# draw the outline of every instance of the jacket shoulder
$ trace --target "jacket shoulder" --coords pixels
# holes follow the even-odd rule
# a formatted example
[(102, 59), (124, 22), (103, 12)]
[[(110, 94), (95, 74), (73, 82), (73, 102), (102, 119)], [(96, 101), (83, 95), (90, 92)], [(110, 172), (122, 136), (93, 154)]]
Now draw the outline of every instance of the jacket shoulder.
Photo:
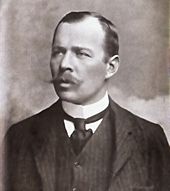
[(60, 105), (59, 101), (53, 104), (49, 107), (34, 115), (19, 122), (14, 124), (10, 127), (9, 128), (5, 136), (5, 142), (7, 141), (16, 139), (16, 142), (19, 142), (24, 139), (26, 140), (30, 139), (32, 135), (40, 132), (48, 131), (48, 128), (47, 131), (44, 127), (44, 124), (48, 124), (50, 121), (54, 116), (54, 115), (57, 116), (57, 113), (59, 109)]
[(164, 142), (164, 144), (168, 144), (167, 141), (163, 128), (158, 124), (151, 122), (137, 115), (122, 107), (116, 103), (112, 100), (111, 101), (111, 106), (113, 109), (117, 114), (117, 115), (121, 115), (123, 120), (125, 120), (126, 117), (129, 120), (134, 122), (135, 126), (135, 128), (139, 128), (137, 129), (136, 129), (139, 133), (139, 134), (145, 138), (145, 140), (155, 141), (159, 143), (160, 140)]

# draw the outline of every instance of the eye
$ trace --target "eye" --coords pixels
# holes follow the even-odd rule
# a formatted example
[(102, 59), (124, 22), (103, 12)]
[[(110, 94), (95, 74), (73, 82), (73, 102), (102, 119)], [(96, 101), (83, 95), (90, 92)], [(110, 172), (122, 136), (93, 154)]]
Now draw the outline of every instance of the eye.
[(62, 55), (62, 52), (57, 50), (53, 51), (52, 52), (52, 56), (55, 56)]
[(90, 53), (86, 52), (88, 51), (82, 50), (77, 50), (76, 53), (77, 56), (82, 57), (91, 57)]
[(65, 54), (65, 50), (61, 48), (54, 48), (52, 51), (52, 56), (56, 57), (57, 56), (61, 56), (61, 55)]

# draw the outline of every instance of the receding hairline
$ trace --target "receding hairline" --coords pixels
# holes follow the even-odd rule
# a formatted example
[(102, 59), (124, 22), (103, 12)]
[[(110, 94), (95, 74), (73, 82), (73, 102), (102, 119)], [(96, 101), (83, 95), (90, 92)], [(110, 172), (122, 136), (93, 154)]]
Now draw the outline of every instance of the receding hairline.
[(118, 33), (116, 25), (105, 17), (100, 14), (96, 12), (82, 11), (72, 11), (74, 12), (70, 12), (64, 15), (58, 23), (55, 29), (53, 40), (52, 44), (54, 44), (55, 36), (57, 32), (60, 25), (64, 23), (70, 23), (68, 24), (76, 23), (80, 23), (87, 19), (88, 18), (92, 18), (96, 19), (101, 27), (101, 28), (104, 33), (104, 44), (102, 45), (106, 46), (104, 48), (106, 54), (110, 57), (114, 55), (117, 55), (119, 50)]
[[(79, 24), (80, 22), (80, 24), (89, 20), (91, 20), (95, 22), (96, 20), (96, 22), (100, 28), (103, 33), (103, 39), (104, 37), (103, 41), (103, 45), (104, 47), (105, 40), (106, 32), (103, 27), (98, 18), (91, 15), (84, 15), (82, 18), (74, 20), (69, 21), (65, 20), (67, 21), (64, 20), (63, 22), (62, 18), (57, 25), (55, 31), (54, 36), (57, 34), (58, 30), (62, 25), (67, 24), (72, 24), (70, 25), (75, 24)], [(70, 13), (72, 13), (71, 11)], [(54, 44), (54, 41), (53, 42)]]
[(85, 17), (80, 20), (79, 20), (72, 22), (62, 22), (59, 24), (57, 29), (56, 32), (57, 33), (60, 27), (66, 24), (67, 25), (74, 25), (74, 24), (76, 25), (79, 24), (77, 25), (81, 24), (79, 25), (83, 24), (86, 28), (87, 26), (90, 31), (92, 27), (93, 28), (97, 30), (95, 31), (101, 31), (104, 35), (105, 38), (105, 33), (106, 33), (100, 22), (97, 18), (89, 16), (88, 16), (86, 17)]
[[(70, 12), (62, 17), (62, 18), (58, 23), (55, 29), (54, 35), (55, 37), (55, 35), (57, 32), (57, 31), (61, 24), (67, 23), (69, 24), (73, 24), (80, 23), (86, 20), (91, 18), (92, 19), (96, 20), (98, 22), (102, 29), (104, 33), (106, 33), (98, 17), (97, 17), (98, 15), (101, 16), (95, 12), (91, 12), (83, 11), (81, 12)], [(79, 13), (80, 15), (83, 14), (81, 15), (83, 16), (74, 18), (74, 16), (69, 18), (68, 20), (67, 16), (70, 14), (74, 14), (75, 13)]]

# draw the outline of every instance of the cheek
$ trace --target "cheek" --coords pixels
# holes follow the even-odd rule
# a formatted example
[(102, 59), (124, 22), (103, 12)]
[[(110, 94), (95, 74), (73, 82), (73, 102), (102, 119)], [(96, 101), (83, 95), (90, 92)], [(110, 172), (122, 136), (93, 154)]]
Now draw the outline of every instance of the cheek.
[(57, 62), (52, 59), (50, 62), (50, 66), (51, 72), (53, 76), (57, 74), (55, 73), (58, 73), (59, 65), (56, 63)]
[(106, 73), (105, 67), (101, 65), (101, 66), (94, 67), (89, 70), (89, 73), (90, 79), (95, 80), (97, 83), (97, 80), (101, 80), (100, 81), (104, 79), (105, 77), (105, 71)]
[(95, 68), (97, 67), (93, 68), (92, 68), (84, 73), (83, 84), (82, 84), (85, 89), (85, 93), (93, 91), (97, 88), (97, 90), (100, 86), (101, 88), (105, 82), (105, 77), (103, 69), (102, 71), (101, 68)]

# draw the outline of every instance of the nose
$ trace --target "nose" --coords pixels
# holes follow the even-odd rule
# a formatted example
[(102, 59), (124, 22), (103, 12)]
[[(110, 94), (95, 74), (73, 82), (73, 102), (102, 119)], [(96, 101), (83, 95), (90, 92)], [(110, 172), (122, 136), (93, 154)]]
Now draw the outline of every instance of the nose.
[(70, 52), (66, 52), (64, 56), (63, 54), (63, 58), (61, 59), (60, 66), (61, 69), (65, 69), (72, 70), (73, 68), (71, 67), (73, 67), (72, 63), (73, 59), (71, 53)]

